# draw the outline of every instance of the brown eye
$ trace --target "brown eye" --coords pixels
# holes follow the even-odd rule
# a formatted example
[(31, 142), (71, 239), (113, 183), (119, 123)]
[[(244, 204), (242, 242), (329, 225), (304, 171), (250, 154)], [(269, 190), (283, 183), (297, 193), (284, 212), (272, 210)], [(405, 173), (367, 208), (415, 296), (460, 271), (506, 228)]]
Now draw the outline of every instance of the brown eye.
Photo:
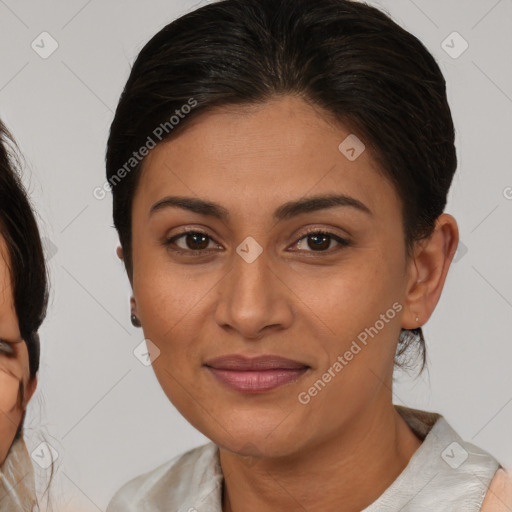
[[(338, 236), (333, 233), (322, 231), (313, 231), (308, 233), (296, 242), (297, 247), (302, 251), (309, 252), (326, 252), (331, 247), (331, 243), (334, 241), (338, 244), (339, 248), (351, 245), (349, 241)], [(310, 250), (304, 249), (304, 240)]]
[(193, 250), (203, 250), (207, 248), (209, 243), (209, 237), (202, 233), (196, 232), (192, 232), (184, 235), (185, 239), (186, 248)]
[(329, 248), (332, 240), (330, 236), (325, 234), (313, 234), (307, 236), (308, 243), (308, 247), (314, 250), (323, 250)]
[(177, 253), (182, 254), (199, 255), (209, 251), (208, 246), (213, 241), (209, 235), (200, 231), (188, 231), (167, 239), (163, 244)]

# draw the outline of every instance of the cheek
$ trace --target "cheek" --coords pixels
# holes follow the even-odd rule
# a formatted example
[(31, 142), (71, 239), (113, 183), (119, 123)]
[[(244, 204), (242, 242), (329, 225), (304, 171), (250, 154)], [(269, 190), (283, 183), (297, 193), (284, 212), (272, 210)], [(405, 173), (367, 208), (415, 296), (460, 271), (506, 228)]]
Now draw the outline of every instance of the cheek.
[(210, 275), (202, 279), (192, 278), (188, 279), (184, 273), (176, 268), (165, 270), (165, 267), (157, 272), (141, 275), (139, 281), (134, 283), (134, 293), (137, 303), (137, 309), (144, 328), (145, 334), (150, 338), (154, 335), (155, 341), (176, 339), (176, 335), (191, 321), (190, 319), (200, 314), (205, 303), (200, 300), (209, 289)]
[[(322, 275), (310, 271), (301, 275), (300, 279), (295, 279), (293, 285), (295, 294), (310, 308), (309, 317), (322, 320), (326, 327), (325, 332), (346, 341), (353, 338), (366, 328), (372, 325), (396, 302), (402, 303), (402, 278), (400, 274), (400, 266), (389, 256), (377, 250), (371, 251), (365, 250), (359, 258), (357, 253), (343, 264), (331, 267)], [(396, 323), (396, 319), (387, 323)]]
[(6, 457), (12, 443), (21, 420), (22, 413), (20, 408), (17, 405), (19, 383), (18, 379), (13, 376), (0, 370), (0, 464), (2, 464)]
[[(310, 331), (315, 339), (315, 352), (318, 358), (319, 367), (301, 390), (305, 399), (311, 401), (305, 410), (321, 412), (318, 416), (337, 424), (348, 414), (360, 408), (369, 401), (392, 371), (395, 353), (401, 325), (400, 312), (403, 308), (401, 267), (391, 255), (376, 249), (349, 260), (345, 264), (331, 269), (331, 275), (316, 282), (303, 274), (294, 291), (309, 305), (301, 313), (302, 318), (310, 318)], [(343, 410), (332, 409), (332, 403), (343, 403)]]
[(211, 298), (207, 292), (214, 293), (214, 284), (217, 279), (214, 270), (199, 276), (187, 275), (187, 271), (166, 265), (158, 266), (154, 265), (155, 271), (148, 271), (139, 274), (134, 282), (134, 290), (138, 312), (142, 323), (145, 338), (150, 340), (159, 349), (159, 355), (153, 362), (153, 369), (161, 386), (173, 402), (179, 398), (173, 395), (179, 394), (181, 389), (178, 383), (186, 381), (189, 392), (193, 392), (190, 386), (194, 387), (194, 375), (199, 371), (204, 353), (200, 353), (200, 342), (205, 330), (209, 330), (210, 323), (206, 323), (208, 316), (211, 320)]
[[(180, 264), (170, 262), (170, 257), (163, 248), (154, 246), (150, 240), (139, 234), (138, 246), (134, 246), (134, 259), (133, 290), (137, 305), (137, 311), (142, 323), (146, 337), (155, 338), (154, 343), (178, 344), (196, 334), (201, 326), (197, 319), (205, 320), (204, 311), (211, 302), (211, 294), (216, 292), (216, 284), (228, 269), (207, 265), (202, 266), (192, 262)], [(192, 324), (195, 328), (189, 333), (187, 326)], [(167, 347), (158, 347), (165, 351)]]
[(18, 399), (19, 381), (16, 377), (12, 375), (0, 370), (0, 413), (5, 414), (9, 414), (15, 407)]

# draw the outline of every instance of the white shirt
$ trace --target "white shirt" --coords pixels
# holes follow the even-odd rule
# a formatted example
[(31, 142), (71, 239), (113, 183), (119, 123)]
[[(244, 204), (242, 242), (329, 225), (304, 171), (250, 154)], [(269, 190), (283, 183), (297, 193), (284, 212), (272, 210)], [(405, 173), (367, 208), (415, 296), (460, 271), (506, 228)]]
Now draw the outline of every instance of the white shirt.
[[(361, 512), (479, 512), (489, 485), (500, 465), (492, 455), (461, 438), (441, 415), (394, 405), (397, 410), (412, 429), (423, 441), (400, 474), (377, 500)], [(106, 512), (222, 512), (222, 492), (223, 476), (220, 464), (218, 446), (210, 442), (180, 455), (151, 471), (131, 480), (119, 489), (109, 504)]]
[(14, 441), (10, 448), (6, 459), (0, 468), (0, 512), (31, 512), (36, 503), (36, 496), (34, 472), (31, 459), (22, 436)]

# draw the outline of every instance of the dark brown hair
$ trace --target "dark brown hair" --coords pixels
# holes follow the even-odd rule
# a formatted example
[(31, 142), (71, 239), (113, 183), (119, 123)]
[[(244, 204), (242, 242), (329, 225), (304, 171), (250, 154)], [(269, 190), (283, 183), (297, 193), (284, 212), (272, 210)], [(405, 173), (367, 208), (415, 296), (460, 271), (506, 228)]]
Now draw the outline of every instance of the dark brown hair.
[[(379, 164), (382, 174), (393, 183), (401, 199), (406, 250), (409, 257), (416, 242), (431, 235), (436, 220), (445, 208), (448, 192), (457, 164), (454, 142), (454, 127), (446, 95), (445, 80), (434, 58), (420, 41), (379, 10), (363, 3), (341, 0), (220, 0), (187, 14), (167, 25), (148, 42), (137, 57), (120, 99), (111, 128), (106, 155), (107, 179), (113, 191), (113, 219), (123, 248), (125, 265), (130, 279), (132, 275), (131, 236), (131, 208), (141, 169), (141, 162), (126, 171), (126, 164), (155, 131), (192, 99), (198, 104), (158, 141), (165, 140), (187, 127), (191, 120), (218, 106), (262, 103), (281, 95), (296, 95), (313, 105), (322, 107), (327, 117), (347, 127), (361, 139)], [(396, 364), (412, 341), (419, 341), (424, 367), (426, 358), (422, 329), (402, 330)]]
[(6, 242), (9, 258), (8, 264), (12, 281), (15, 310), (18, 318), (21, 337), (25, 340), (28, 350), (30, 375), (32, 379), (36, 374), (39, 367), (40, 345), (37, 331), (45, 317), (48, 299), (48, 287), (47, 272), (43, 250), (38, 227), (30, 202), (16, 169), (18, 162), (13, 138), (0, 120), (0, 231)]
[[(40, 354), (40, 343), (38, 331), (46, 315), (49, 291), (48, 273), (38, 226), (29, 198), (18, 173), (21, 168), (18, 151), (14, 139), (0, 120), (0, 231), (6, 242), (8, 254), (8, 265), (13, 288), (14, 306), (18, 318), (20, 333), (27, 347), (29, 360), (29, 371), (31, 380), (35, 377), (39, 368)], [(15, 435), (14, 440), (21, 439), (25, 417), (25, 410)], [(48, 492), (54, 473), (54, 464), (52, 459), (51, 469), (44, 493)], [(20, 404), (24, 401), (24, 391), (23, 382), (19, 383), (18, 400)], [(47, 506), (50, 501), (49, 492), (47, 498)], [(38, 503), (37, 495), (33, 498)], [(38, 505), (35, 509), (40, 510)]]

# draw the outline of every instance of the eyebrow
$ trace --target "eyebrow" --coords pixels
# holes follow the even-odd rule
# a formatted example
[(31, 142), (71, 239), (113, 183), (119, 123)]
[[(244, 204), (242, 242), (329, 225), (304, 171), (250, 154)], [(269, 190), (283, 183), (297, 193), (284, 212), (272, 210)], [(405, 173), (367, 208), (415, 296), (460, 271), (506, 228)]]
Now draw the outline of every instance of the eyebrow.
[[(305, 213), (309, 213), (326, 209), (343, 206), (353, 208), (372, 216), (372, 211), (363, 203), (357, 199), (346, 195), (331, 195), (314, 196), (285, 203), (275, 210), (273, 216), (275, 220), (279, 221), (286, 220)], [(222, 206), (216, 203), (196, 198), (179, 196), (168, 196), (156, 202), (151, 208), (149, 215), (150, 216), (157, 212), (171, 207), (184, 209), (201, 215), (208, 216), (227, 222), (230, 218), (230, 214), (228, 210)]]

